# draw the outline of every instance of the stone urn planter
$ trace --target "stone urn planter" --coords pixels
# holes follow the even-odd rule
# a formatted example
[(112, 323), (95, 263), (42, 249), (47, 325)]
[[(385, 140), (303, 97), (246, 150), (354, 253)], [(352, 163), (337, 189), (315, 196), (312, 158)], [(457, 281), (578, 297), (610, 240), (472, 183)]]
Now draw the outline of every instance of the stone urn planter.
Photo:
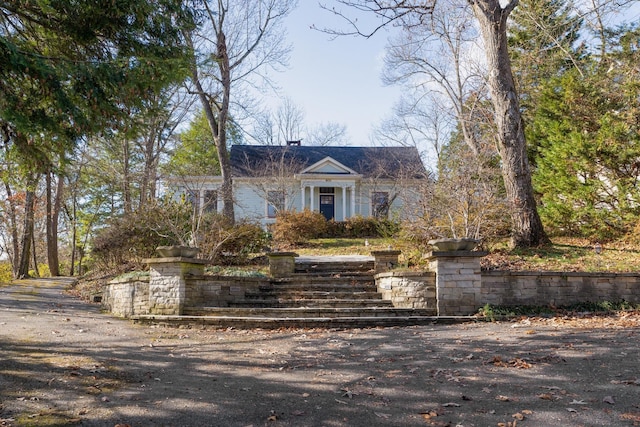
[(199, 252), (199, 248), (195, 247), (186, 246), (178, 245), (172, 245), (170, 246), (160, 246), (156, 248), (156, 252), (163, 258), (179, 257), (188, 258), (195, 258)]
[(431, 240), (427, 243), (433, 247), (434, 251), (450, 252), (455, 251), (472, 251), (477, 246), (480, 241), (476, 239), (466, 238), (462, 238), (460, 239), (439, 239)]

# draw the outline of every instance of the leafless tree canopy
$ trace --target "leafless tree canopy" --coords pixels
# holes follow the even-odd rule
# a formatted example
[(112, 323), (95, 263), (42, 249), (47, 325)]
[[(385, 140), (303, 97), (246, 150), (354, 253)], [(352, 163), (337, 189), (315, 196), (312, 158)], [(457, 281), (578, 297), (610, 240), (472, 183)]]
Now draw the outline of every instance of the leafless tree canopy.
[(283, 21), (295, 5), (295, 0), (220, 0), (202, 2), (204, 20), (197, 29), (184, 35), (196, 55), (191, 67), (191, 76), (195, 91), (199, 98), (210, 126), (218, 154), (223, 182), (220, 189), (223, 202), (223, 216), (233, 224), (234, 218), (234, 202), (231, 170), (227, 147), (227, 137), (228, 125), (232, 116), (237, 124), (243, 112), (251, 108), (251, 101), (242, 102), (245, 87), (260, 79), (268, 80), (265, 71), (270, 68), (276, 68), (286, 63), (290, 49), (289, 45), (284, 42)]
[[(497, 0), (476, 0), (469, 3), (483, 42), (483, 48), (487, 69), (487, 80), (496, 128), (496, 139), (502, 162), (502, 173), (507, 195), (511, 205), (512, 233), (512, 245), (517, 246), (528, 246), (537, 245), (547, 240), (536, 206), (526, 148), (526, 143), (519, 103), (507, 48), (507, 24), (509, 15), (518, 4), (518, 0), (503, 1)], [(369, 37), (385, 26), (396, 25), (408, 32), (421, 27), (426, 32), (433, 28), (439, 33), (433, 34), (457, 49), (456, 44), (461, 38), (455, 37), (447, 39), (448, 31), (439, 31), (446, 28), (447, 19), (440, 21), (440, 26), (434, 24), (438, 15), (434, 13), (435, 6), (443, 1), (409, 1), (395, 0), (382, 2), (378, 0), (337, 0), (346, 9), (324, 8), (345, 19), (346, 30), (328, 30), (334, 35), (353, 34)], [(365, 29), (351, 14), (364, 11), (375, 17), (376, 21), (369, 29)], [(437, 67), (427, 67), (420, 70), (430, 70), (428, 76), (443, 81)], [(447, 17), (456, 12), (455, 3), (451, 3), (455, 7), (442, 17)], [(414, 65), (424, 67), (429, 63), (414, 61)], [(465, 23), (459, 23), (458, 30), (464, 30)], [(470, 105), (466, 99), (460, 106)], [(451, 85), (444, 85), (445, 91)], [(459, 77), (455, 82), (463, 82)], [(458, 33), (464, 35), (464, 31)]]
[[(337, 0), (338, 3), (346, 7), (345, 9), (337, 8), (321, 2), (321, 7), (343, 18), (348, 26), (343, 29), (327, 28), (321, 29), (325, 32), (336, 35), (357, 35), (369, 38), (386, 26), (393, 25), (408, 27), (429, 22), (436, 0), (421, 1), (417, 0), (408, 1), (402, 0), (390, 0), (386, 1), (376, 0)], [(364, 27), (353, 14), (354, 9), (357, 12), (363, 12), (375, 16), (376, 20), (371, 26)]]

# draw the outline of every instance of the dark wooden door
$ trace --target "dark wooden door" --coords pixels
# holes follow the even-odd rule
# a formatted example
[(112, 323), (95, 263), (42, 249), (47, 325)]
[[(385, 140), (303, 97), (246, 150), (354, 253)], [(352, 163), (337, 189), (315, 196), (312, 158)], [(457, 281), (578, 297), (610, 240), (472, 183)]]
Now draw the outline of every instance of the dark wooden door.
[(334, 195), (324, 195), (320, 194), (320, 211), (327, 220), (333, 219), (335, 215), (334, 204), (335, 200)]

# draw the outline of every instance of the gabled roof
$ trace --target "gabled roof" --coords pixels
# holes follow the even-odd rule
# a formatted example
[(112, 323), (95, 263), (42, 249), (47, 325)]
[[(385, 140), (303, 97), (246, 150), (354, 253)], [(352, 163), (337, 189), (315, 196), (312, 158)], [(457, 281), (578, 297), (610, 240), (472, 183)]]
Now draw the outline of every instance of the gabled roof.
[(355, 171), (347, 167), (343, 164), (328, 156), (321, 160), (305, 168), (304, 170), (300, 171), (300, 174), (326, 174), (349, 175), (360, 175)]
[[(427, 173), (416, 147), (336, 147), (324, 146), (320, 147), (304, 146), (277, 146), (233, 145), (230, 151), (230, 158), (233, 177), (250, 177), (274, 175), (285, 170), (290, 174), (307, 173), (314, 173), (312, 166), (317, 166), (326, 161), (336, 166), (334, 174), (349, 174), (353, 172), (367, 178), (427, 178)], [(339, 165), (345, 166), (341, 171)]]

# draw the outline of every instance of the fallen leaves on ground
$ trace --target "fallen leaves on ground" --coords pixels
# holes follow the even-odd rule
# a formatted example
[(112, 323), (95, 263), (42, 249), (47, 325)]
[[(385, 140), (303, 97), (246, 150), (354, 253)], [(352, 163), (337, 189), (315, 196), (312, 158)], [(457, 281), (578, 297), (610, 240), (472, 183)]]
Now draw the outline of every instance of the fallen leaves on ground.
[(532, 368), (532, 364), (520, 358), (515, 358), (505, 361), (504, 362), (500, 356), (495, 356), (491, 359), (490, 363), (496, 366), (503, 367), (509, 367), (521, 369), (528, 369)]
[(426, 423), (431, 426), (436, 427), (444, 427), (451, 426), (451, 423), (448, 421), (441, 421), (436, 418), (444, 413), (444, 409), (435, 409), (420, 414)]
[(622, 420), (631, 421), (633, 422), (633, 426), (640, 426), (640, 412), (627, 412), (622, 414), (621, 413), (620, 417)]

